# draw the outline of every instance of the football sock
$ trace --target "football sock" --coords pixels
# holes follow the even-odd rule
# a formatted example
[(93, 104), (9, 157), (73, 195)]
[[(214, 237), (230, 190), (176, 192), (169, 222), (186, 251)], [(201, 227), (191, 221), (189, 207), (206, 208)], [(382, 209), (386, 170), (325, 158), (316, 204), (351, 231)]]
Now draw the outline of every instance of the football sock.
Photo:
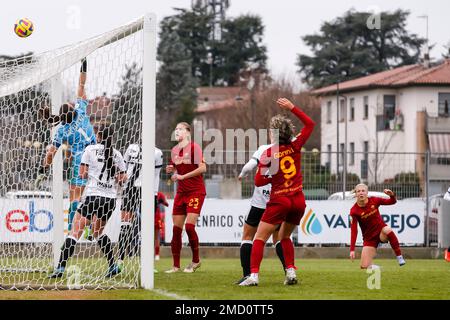
[(283, 270), (287, 269), (286, 268), (283, 252), (283, 249), (280, 241), (278, 241), (275, 246), (275, 250), (277, 255), (280, 260), (281, 264), (282, 262)]
[(257, 239), (253, 241), (252, 251), (251, 252), (250, 267), (251, 273), (258, 273), (263, 256), (264, 252), (265, 242), (259, 239)]
[(240, 251), (240, 257), (241, 265), (243, 272), (243, 276), (249, 276), (251, 272), (250, 271), (250, 261), (252, 248), (253, 242), (250, 240), (243, 240), (241, 244)]
[(186, 223), (185, 225), (186, 233), (187, 233), (192, 252), (193, 257), (192, 258), (192, 262), (197, 263), (199, 262), (199, 241), (198, 236), (195, 229), (195, 225), (194, 224)]
[(109, 267), (110, 267), (114, 264), (113, 249), (112, 251), (111, 241), (107, 235), (105, 234), (104, 234), (98, 239), (98, 243), (99, 245), (101, 250), (107, 259)]
[(155, 245), (155, 255), (159, 255), (160, 253), (160, 246), (157, 242)]
[(77, 241), (76, 239), (70, 236), (68, 236), (65, 240), (62, 249), (59, 262), (58, 264), (58, 268), (66, 268), (66, 265), (69, 258), (73, 255)]
[(176, 226), (173, 226), (173, 234), (171, 244), (171, 250), (173, 258), (173, 266), (179, 268), (180, 268), (180, 256), (182, 244), (182, 229)]
[(393, 231), (387, 235), (389, 242), (391, 246), (394, 251), (396, 256), (401, 256), (402, 254), (400, 248), (399, 242), (398, 239)]
[(127, 222), (123, 222), (120, 229), (119, 242), (119, 260), (124, 260), (126, 252), (126, 248), (129, 246), (130, 238), (129, 240), (130, 231), (132, 227), (131, 223)]
[(71, 231), (72, 227), (72, 223), (77, 209), (78, 207), (79, 201), (75, 200), (76, 201), (71, 202), (69, 207), (68, 224), (68, 231)]
[(292, 242), (290, 238), (286, 238), (281, 240), (281, 244), (283, 251), (284, 258), (285, 264), (285, 268), (287, 269), (291, 268), (295, 268), (294, 257), (294, 247)]

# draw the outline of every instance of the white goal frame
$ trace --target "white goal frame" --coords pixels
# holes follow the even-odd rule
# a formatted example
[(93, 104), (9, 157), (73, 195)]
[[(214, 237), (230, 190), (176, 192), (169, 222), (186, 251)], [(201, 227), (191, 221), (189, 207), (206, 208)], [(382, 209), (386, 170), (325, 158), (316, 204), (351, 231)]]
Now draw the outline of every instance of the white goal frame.
[(143, 162), (142, 171), (142, 176), (147, 178), (142, 179), (142, 191), (141, 195), (142, 199), (141, 230), (141, 286), (145, 289), (154, 289), (154, 222), (154, 199), (150, 195), (154, 194), (154, 184), (155, 172), (154, 168), (155, 160), (155, 134), (156, 102), (156, 42), (157, 26), (155, 14), (145, 14), (143, 29), (144, 27), (143, 88), (142, 115), (142, 158)]
[[(148, 13), (139, 19), (125, 26), (125, 32), (115, 35), (115, 29), (105, 34), (106, 40), (100, 36), (97, 38), (93, 38), (91, 46), (84, 51), (100, 48), (123, 38), (138, 31), (142, 31), (143, 50), (142, 55), (142, 99), (141, 103), (142, 127), (142, 165), (141, 208), (140, 274), (138, 286), (145, 289), (154, 289), (154, 213), (155, 208), (153, 199), (155, 174), (154, 166), (155, 160), (155, 133), (156, 101), (156, 53), (157, 21), (155, 13)], [(63, 97), (61, 82), (61, 76), (64, 69), (56, 64), (47, 63), (47, 65), (38, 65), (46, 71), (45, 76), (18, 67), (16, 77), (19, 81), (8, 81), (8, 78), (0, 79), (0, 97), (8, 96), (33, 86), (44, 81), (50, 80), (51, 86), (52, 114), (58, 114)], [(60, 147), (51, 166), (52, 174), (52, 202), (54, 215), (52, 249), (54, 267), (58, 264), (62, 244), (64, 243), (64, 210), (63, 191), (63, 165), (62, 148)], [(68, 56), (67, 63), (75, 63), (79, 61), (79, 57)], [(60, 55), (64, 55), (65, 47), (57, 50)], [(19, 289), (18, 285), (13, 288)]]

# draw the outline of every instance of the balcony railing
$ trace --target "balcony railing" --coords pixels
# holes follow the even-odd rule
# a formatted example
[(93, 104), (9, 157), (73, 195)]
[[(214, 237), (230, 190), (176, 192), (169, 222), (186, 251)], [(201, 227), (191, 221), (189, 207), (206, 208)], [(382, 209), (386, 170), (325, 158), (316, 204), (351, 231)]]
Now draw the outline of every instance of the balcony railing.
[(450, 117), (427, 117), (427, 132), (430, 133), (450, 133)]

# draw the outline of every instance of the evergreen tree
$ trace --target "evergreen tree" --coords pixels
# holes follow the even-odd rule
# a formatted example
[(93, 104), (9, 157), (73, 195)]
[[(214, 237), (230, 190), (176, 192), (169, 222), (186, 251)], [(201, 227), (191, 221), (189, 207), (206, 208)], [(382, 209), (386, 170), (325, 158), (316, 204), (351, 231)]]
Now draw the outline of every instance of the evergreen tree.
[(224, 24), (223, 41), (216, 44), (216, 66), (214, 66), (214, 78), (230, 85), (236, 85), (239, 81), (239, 72), (249, 64), (259, 65), (255, 72), (263, 73), (267, 71), (266, 65), (267, 57), (267, 49), (262, 43), (264, 32), (264, 28), (260, 16), (250, 15), (244, 15), (233, 19), (226, 20)]
[(165, 33), (162, 31), (160, 35), (161, 40), (158, 49), (158, 60), (162, 63), (157, 76), (157, 144), (162, 147), (168, 147), (168, 138), (176, 123), (181, 121), (191, 123), (195, 115), (196, 101), (197, 96), (196, 91), (198, 83), (191, 73), (192, 63), (191, 53), (180, 40), (178, 33), (173, 31), (169, 33)]
[(373, 13), (349, 11), (342, 16), (330, 22), (325, 22), (320, 29), (320, 34), (308, 35), (301, 38), (309, 46), (313, 54), (310, 56), (302, 54), (298, 56), (297, 64), (305, 82), (315, 88), (334, 84), (338, 81), (350, 80), (404, 65), (419, 63), (421, 47), (426, 41), (406, 30), (406, 21), (409, 15), (408, 11), (398, 10), (394, 12), (381, 12), (381, 25), (379, 29), (370, 29), (367, 22)]
[(122, 78), (122, 81), (119, 83), (120, 89), (119, 93), (113, 97), (112, 102), (113, 107), (112, 118), (115, 127), (116, 143), (116, 148), (124, 152), (130, 142), (137, 143), (141, 143), (141, 137), (140, 132), (142, 132), (140, 122), (141, 118), (142, 98), (142, 68), (135, 63), (126, 67), (126, 72)]
[[(191, 54), (192, 61), (191, 74), (197, 78), (201, 86), (206, 86), (210, 84), (210, 78), (212, 74), (212, 85), (236, 85), (239, 78), (239, 71), (252, 63), (258, 63), (260, 72), (266, 72), (267, 50), (262, 42), (264, 29), (260, 16), (245, 15), (232, 19), (225, 19), (222, 23), (222, 40), (218, 41), (211, 38), (213, 30), (213, 15), (207, 12), (201, 5), (197, 4), (191, 9), (177, 9), (177, 14), (165, 18), (161, 23), (161, 35), (176, 32), (180, 40)], [(212, 62), (208, 58), (208, 54), (212, 54)]]
[[(167, 46), (163, 42), (163, 38), (167, 38), (170, 35), (176, 33), (178, 37), (178, 42), (184, 46), (184, 48), (190, 52), (191, 66), (190, 71), (191, 75), (195, 76), (200, 79), (201, 85), (207, 85), (209, 77), (209, 67), (207, 59), (210, 41), (211, 23), (213, 16), (205, 12), (201, 7), (195, 6), (192, 10), (184, 9), (175, 9), (178, 13), (172, 16), (167, 17), (162, 20), (160, 26), (161, 31), (160, 34), (161, 41), (159, 46)], [(158, 47), (159, 59), (161, 62), (162, 51)]]

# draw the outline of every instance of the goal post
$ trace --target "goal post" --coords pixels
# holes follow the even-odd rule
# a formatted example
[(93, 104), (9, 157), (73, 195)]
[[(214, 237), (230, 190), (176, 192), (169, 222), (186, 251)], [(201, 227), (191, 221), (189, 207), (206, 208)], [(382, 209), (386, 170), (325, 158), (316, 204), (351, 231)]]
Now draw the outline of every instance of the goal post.
[[(143, 92), (142, 113), (143, 123), (148, 124), (142, 127), (142, 157), (144, 163), (148, 163), (153, 165), (143, 167), (143, 177), (148, 177), (142, 181), (142, 195), (150, 195), (154, 194), (154, 179), (155, 172), (154, 168), (155, 160), (155, 146), (156, 92), (156, 25), (156, 15), (152, 14), (148, 14), (144, 16), (144, 51), (143, 74)], [(142, 238), (141, 253), (141, 286), (146, 289), (153, 289), (154, 285), (154, 214), (142, 214), (142, 227), (141, 234)], [(147, 196), (143, 196), (142, 207), (142, 212), (154, 212), (154, 208), (155, 204), (152, 197)]]
[[(154, 285), (154, 182), (156, 51), (156, 15), (147, 14), (137, 19), (117, 28), (86, 40), (54, 50), (9, 61), (0, 61), (0, 170), (1, 174), (0, 197), (0, 289), (91, 289), (138, 288), (152, 289)], [(122, 227), (121, 214), (125, 197), (135, 190), (124, 185), (119, 187), (114, 209), (109, 212), (102, 221), (94, 221), (95, 214), (102, 214), (102, 208), (93, 206), (90, 226), (79, 227), (80, 235), (68, 260), (62, 277), (52, 278), (48, 277), (59, 264), (62, 250), (67, 244), (69, 235), (77, 239), (79, 233), (68, 230), (70, 196), (70, 187), (78, 176), (77, 166), (87, 145), (82, 148), (77, 146), (72, 134), (77, 132), (88, 140), (105, 125), (115, 127), (112, 146), (124, 156), (130, 145), (137, 144), (141, 146), (142, 154), (141, 184), (140, 197), (128, 197), (133, 218), (122, 249), (118, 242)], [(62, 124), (52, 124), (48, 115), (57, 115), (62, 104), (81, 107), (75, 117), (88, 119), (86, 125), (92, 127), (92, 135), (78, 125), (61, 129)], [(63, 136), (45, 180), (39, 186), (35, 182), (47, 151), (53, 144), (56, 130), (61, 130)], [(81, 61), (87, 58), (86, 102), (79, 103), (77, 96)], [(106, 174), (101, 185), (115, 183)], [(110, 271), (120, 264), (120, 272), (111, 276)], [(86, 191), (79, 201), (78, 213), (86, 197)], [(103, 234), (110, 240), (110, 245), (101, 239)], [(104, 155), (96, 153), (99, 159)]]
[[(52, 202), (53, 212), (58, 213), (56, 212), (64, 213), (63, 188), (63, 165), (62, 150), (60, 147), (55, 155), (52, 166)], [(64, 241), (64, 214), (53, 214), (53, 242), (52, 246), (53, 256), (53, 265), (56, 269), (59, 260), (60, 250)], [(54, 115), (58, 115), (59, 111), (59, 107), (62, 103), (62, 95), (61, 76), (58, 74), (51, 79), (51, 94), (52, 108), (51, 113)], [(56, 132), (56, 128), (53, 128), (51, 134), (52, 137)]]

